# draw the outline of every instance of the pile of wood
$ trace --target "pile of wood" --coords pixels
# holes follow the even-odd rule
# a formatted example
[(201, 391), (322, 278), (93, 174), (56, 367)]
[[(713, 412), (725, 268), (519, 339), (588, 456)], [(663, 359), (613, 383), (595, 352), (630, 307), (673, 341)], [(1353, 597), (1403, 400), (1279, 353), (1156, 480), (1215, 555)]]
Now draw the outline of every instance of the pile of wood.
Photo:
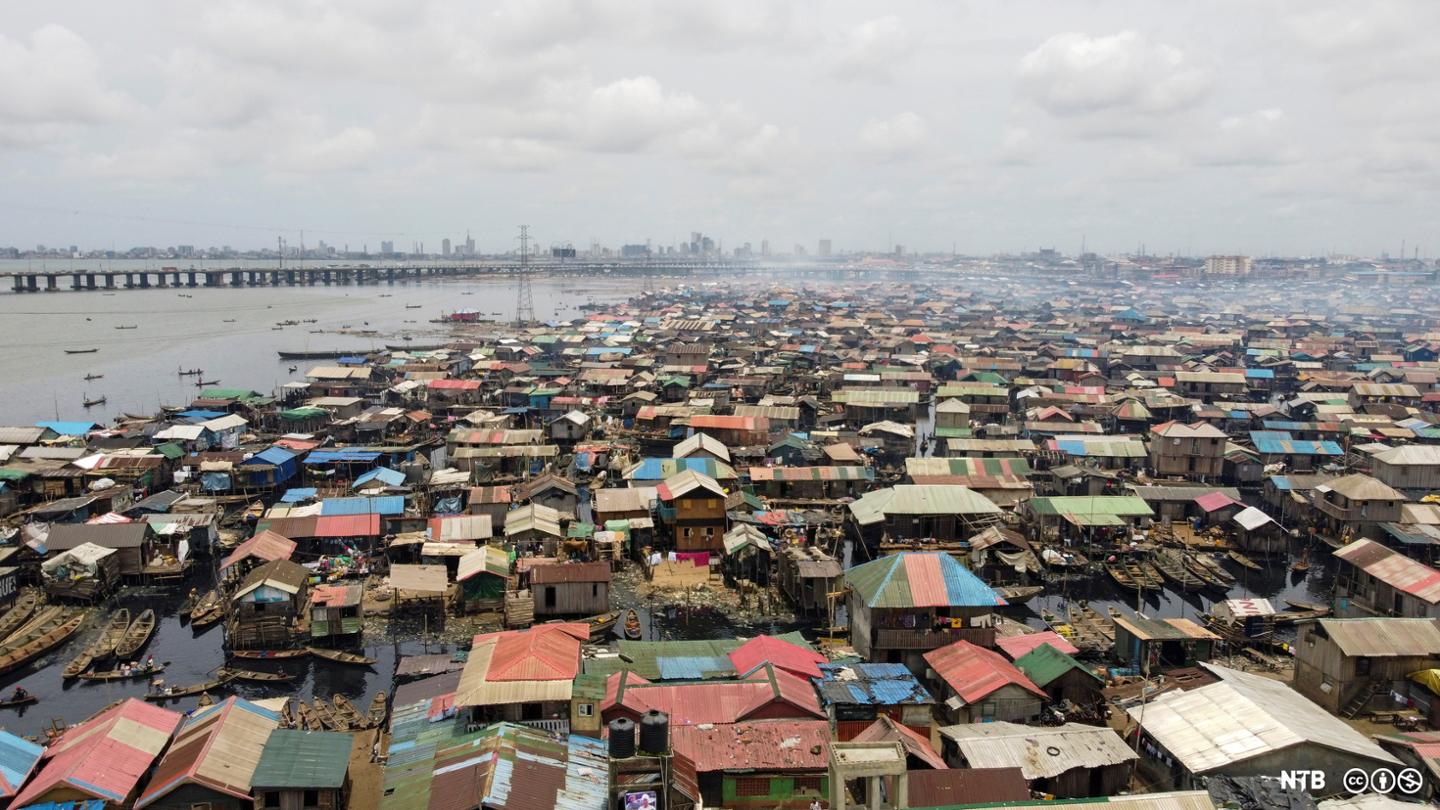
[(506, 592), (504, 609), (506, 626), (510, 628), (522, 628), (531, 626), (534, 621), (534, 605), (533, 594), (528, 590)]

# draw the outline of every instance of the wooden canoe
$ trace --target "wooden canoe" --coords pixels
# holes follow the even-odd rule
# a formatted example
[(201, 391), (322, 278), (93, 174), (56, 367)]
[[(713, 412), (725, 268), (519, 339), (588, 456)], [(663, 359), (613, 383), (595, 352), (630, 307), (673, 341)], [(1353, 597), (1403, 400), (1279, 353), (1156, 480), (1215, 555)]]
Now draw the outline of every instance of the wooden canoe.
[(212, 589), (204, 594), (197, 603), (191, 613), (191, 622), (194, 627), (205, 627), (220, 621), (224, 615), (224, 606), (221, 592), (217, 589)]
[(276, 682), (288, 682), (294, 680), (295, 676), (291, 674), (281, 673), (271, 673), (224, 667), (217, 671), (223, 675), (227, 675), (233, 679), (242, 681), (267, 683)]
[(1191, 591), (1203, 589), (1206, 585), (1203, 581), (1193, 575), (1185, 566), (1180, 552), (1172, 549), (1160, 549), (1155, 558), (1154, 565), (1165, 577), (1184, 591)]
[(1004, 598), (1009, 606), (1021, 606), (1044, 591), (1044, 586), (998, 586), (993, 589), (997, 594)]
[(375, 728), (383, 727), (386, 719), (387, 711), (387, 694), (383, 691), (379, 691), (372, 700), (369, 708), (367, 717), (370, 727)]
[(145, 609), (130, 625), (123, 637), (114, 649), (115, 656), (120, 659), (132, 659), (148, 642), (156, 629), (156, 615), (152, 609)]
[(193, 593), (187, 595), (185, 599), (180, 605), (177, 612), (181, 619), (188, 620), (197, 604), (199, 597)]
[(16, 602), (0, 619), (0, 639), (6, 639), (29, 620), (39, 606), (39, 598), (33, 591), (25, 591), (17, 598)]
[(317, 696), (314, 700), (311, 707), (317, 720), (326, 729), (344, 732), (345, 728), (335, 713), (333, 706), (325, 700)]
[(1128, 566), (1117, 563), (1104, 565), (1107, 573), (1119, 588), (1134, 592), (1140, 590), (1143, 586), (1132, 574)]
[(345, 696), (337, 693), (332, 696), (334, 713), (338, 722), (343, 724), (347, 730), (363, 730), (367, 724), (366, 718), (359, 713)]
[(266, 660), (287, 659), (303, 657), (310, 655), (310, 650), (302, 648), (291, 650), (231, 650), (230, 656), (237, 659), (254, 660)]
[(39, 698), (33, 694), (27, 694), (24, 698), (0, 700), (0, 708), (4, 708), (21, 707), (32, 704), (37, 703)]
[(122, 608), (113, 615), (107, 627), (101, 637), (95, 642), (90, 651), (92, 656), (96, 659), (105, 659), (114, 654), (117, 646), (124, 638), (131, 623), (130, 610)]
[(362, 666), (371, 666), (377, 663), (375, 659), (359, 654), (316, 647), (307, 647), (307, 652), (316, 657), (340, 663)]
[(607, 633), (613, 629), (620, 616), (621, 612), (617, 610), (590, 617), (583, 621), (589, 626), (590, 639), (595, 640), (604, 638)]
[(642, 638), (642, 629), (637, 612), (633, 609), (626, 610), (626, 616), (624, 628), (624, 634), (627, 639), (636, 640)]
[(303, 701), (296, 701), (297, 728), (308, 731), (319, 731), (324, 730), (324, 726), (320, 721), (312, 706)]
[(230, 679), (223, 676), (213, 680), (193, 685), (177, 687), (162, 687), (157, 690), (147, 693), (144, 697), (147, 701), (160, 702), (213, 691), (225, 685)]
[(65, 642), (77, 632), (85, 619), (85, 611), (80, 611), (72, 614), (67, 612), (61, 614), (62, 618), (44, 630), (32, 635), (29, 640), (14, 646), (6, 646), (4, 652), (0, 654), (0, 674), (11, 671), (19, 667)]
[(1226, 553), (1230, 559), (1243, 567), (1253, 570), (1261, 570), (1262, 566), (1251, 558), (1239, 551), (1235, 550), (1230, 550)]
[(90, 681), (106, 681), (133, 680), (146, 678), (163, 673), (170, 662), (158, 663), (153, 669), (147, 669), (142, 665), (138, 665), (132, 668), (128, 674), (120, 669), (85, 673), (79, 675), (80, 679)]
[(280, 728), (287, 729), (293, 729), (297, 728), (298, 719), (292, 707), (294, 702), (288, 698), (282, 705), (281, 710), (281, 717)]
[(65, 665), (62, 674), (64, 679), (73, 679), (78, 677), (89, 669), (93, 663), (94, 657), (89, 648), (87, 648)]

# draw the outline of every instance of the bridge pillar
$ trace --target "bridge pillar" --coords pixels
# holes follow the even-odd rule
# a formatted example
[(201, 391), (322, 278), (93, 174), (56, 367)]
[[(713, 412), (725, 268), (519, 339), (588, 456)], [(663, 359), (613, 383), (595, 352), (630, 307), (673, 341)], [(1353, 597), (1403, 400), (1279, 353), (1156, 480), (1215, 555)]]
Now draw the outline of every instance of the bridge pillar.
[(187, 282), (185, 286), (189, 288), (195, 288), (197, 285), (197, 274), (195, 270), (187, 271)]
[(75, 291), (82, 289), (83, 275), (84, 274), (75, 273), (70, 274), (71, 280), (71, 289)]
[(147, 289), (151, 286), (148, 272), (143, 271), (139, 273), (139, 286), (143, 289)]
[(104, 285), (107, 290), (114, 290), (116, 278), (114, 273), (106, 273), (104, 276)]
[(324, 270), (323, 273), (323, 281), (324, 285), (329, 286), (332, 282), (332, 275), (330, 270)]
[(25, 278), (21, 275), (15, 275), (12, 279), (14, 292), (21, 293), (25, 291)]
[(86, 284), (85, 285), (87, 289), (92, 290), (97, 289), (97, 279), (96, 274), (90, 273), (86, 275), (85, 280)]
[(229, 283), (231, 287), (237, 287), (242, 286), (242, 273), (239, 271), (230, 271), (230, 279)]
[(169, 285), (167, 281), (168, 273), (161, 271), (163, 272), (157, 273), (156, 286), (163, 289), (168, 287)]
[(46, 286), (46, 292), (53, 292), (58, 290), (58, 276), (54, 274), (45, 274)]

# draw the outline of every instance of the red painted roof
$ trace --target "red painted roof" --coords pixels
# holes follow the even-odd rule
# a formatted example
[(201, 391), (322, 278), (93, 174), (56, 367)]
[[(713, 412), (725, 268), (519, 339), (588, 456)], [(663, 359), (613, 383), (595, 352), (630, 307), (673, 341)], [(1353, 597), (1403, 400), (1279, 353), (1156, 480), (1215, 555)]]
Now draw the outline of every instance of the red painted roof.
[(828, 663), (828, 659), (816, 652), (768, 635), (761, 635), (743, 644), (730, 653), (730, 661), (738, 673), (747, 674), (764, 663), (771, 663), (777, 668), (805, 678), (822, 677), (817, 664)]
[(494, 648), (485, 680), (490, 682), (505, 681), (572, 680), (579, 674), (582, 641), (589, 639), (589, 627), (581, 623), (539, 624), (529, 629), (477, 635), (474, 640), (474, 646), (493, 642)]
[(224, 559), (221, 565), (222, 570), (250, 556), (267, 562), (282, 559), (290, 559), (298, 544), (275, 531), (265, 530), (243, 542), (229, 555)]
[(997, 653), (963, 640), (926, 653), (922, 656), (934, 671), (968, 704), (975, 703), (1008, 684), (1018, 686), (1042, 698), (1046, 697), (1045, 693), (1025, 676), (1018, 668)]
[(907, 554), (903, 561), (912, 596), (913, 604), (918, 607), (933, 606), (945, 606), (950, 604), (949, 594), (940, 567), (938, 555)]
[(688, 725), (672, 729), (673, 750), (676, 757), (684, 757), (692, 763), (696, 772), (705, 773), (730, 770), (799, 771), (823, 771), (827, 769), (831, 736), (828, 722), (821, 720), (803, 721), (762, 721), (750, 723), (721, 724), (703, 728)]
[(181, 714), (132, 698), (86, 722), (71, 728), (47, 749), (48, 761), (16, 797), (12, 806), (20, 807), (37, 801), (57, 789), (93, 797), (118, 805), (124, 804), (166, 745), (183, 718)]
[(940, 769), (948, 768), (940, 754), (936, 752), (929, 740), (910, 728), (897, 722), (885, 715), (880, 715), (876, 721), (858, 734), (850, 741), (857, 742), (885, 742), (892, 741), (899, 742), (908, 754), (914, 756), (933, 768)]
[(374, 536), (380, 534), (380, 514), (363, 514), (359, 515), (334, 515), (316, 517), (315, 536), (322, 537)]
[(652, 684), (629, 672), (616, 673), (607, 679), (607, 697), (601, 711), (608, 717), (617, 706), (623, 706), (631, 714), (642, 714), (652, 709), (663, 711), (669, 716), (672, 727), (702, 724), (729, 724), (748, 719), (761, 709), (779, 704), (788, 708), (788, 716), (794, 718), (825, 717), (812, 686), (806, 681), (782, 671), (775, 671), (767, 666), (744, 681), (716, 681)]
[(1238, 503), (1224, 493), (1218, 491), (1214, 491), (1198, 497), (1194, 498), (1194, 502), (1203, 510), (1208, 513)]
[(688, 418), (688, 425), (693, 428), (730, 429), (753, 431), (763, 431), (769, 429), (769, 421), (767, 417), (759, 416), (724, 415), (695, 415)]
[(1012, 661), (1016, 660), (1040, 646), (1047, 643), (1059, 651), (1068, 655), (1078, 655), (1079, 650), (1062, 636), (1052, 630), (1015, 636), (997, 637), (995, 643)]

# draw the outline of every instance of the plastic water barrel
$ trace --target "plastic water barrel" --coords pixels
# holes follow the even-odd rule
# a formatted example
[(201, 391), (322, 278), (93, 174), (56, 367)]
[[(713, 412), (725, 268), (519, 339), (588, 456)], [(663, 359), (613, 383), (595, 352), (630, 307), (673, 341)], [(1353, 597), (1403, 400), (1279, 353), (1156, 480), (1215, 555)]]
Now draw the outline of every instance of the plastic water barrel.
[(668, 752), (668, 716), (663, 712), (652, 709), (643, 716), (640, 722), (639, 746), (641, 751), (646, 753), (659, 754)]
[(611, 721), (609, 725), (609, 754), (611, 758), (625, 759), (635, 756), (636, 734), (635, 723), (629, 719), (621, 717)]

